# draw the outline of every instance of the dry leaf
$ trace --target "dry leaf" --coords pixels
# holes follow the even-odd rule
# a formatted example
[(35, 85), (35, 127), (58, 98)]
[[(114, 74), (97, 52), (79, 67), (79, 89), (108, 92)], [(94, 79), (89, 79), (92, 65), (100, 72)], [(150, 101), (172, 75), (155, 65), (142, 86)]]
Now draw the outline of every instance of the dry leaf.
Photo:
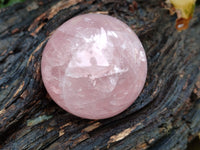
[(187, 29), (191, 18), (192, 18), (195, 6), (195, 4), (196, 0), (168, 0), (166, 1), (169, 11), (170, 9), (170, 14), (174, 14), (175, 13), (177, 14), (176, 27), (177, 30), (180, 31)]

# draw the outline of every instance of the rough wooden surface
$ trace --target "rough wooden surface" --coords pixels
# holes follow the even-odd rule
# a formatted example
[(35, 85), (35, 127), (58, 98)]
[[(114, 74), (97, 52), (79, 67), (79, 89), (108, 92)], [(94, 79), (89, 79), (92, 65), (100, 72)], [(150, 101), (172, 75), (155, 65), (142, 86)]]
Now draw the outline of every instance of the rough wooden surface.
[[(200, 21), (200, 6), (196, 8), (189, 29), (183, 32), (179, 33), (174, 29), (176, 16), (170, 16), (167, 10), (163, 9), (161, 0), (154, 0), (150, 1), (144, 0), (129, 0), (125, 1), (117, 0), (70, 0), (66, 1), (50, 0), (28, 0), (24, 3), (18, 4), (8, 8), (0, 10), (0, 149), (10, 150), (39, 149), (62, 150), (71, 149), (79, 150), (104, 149), (122, 150), (135, 149), (141, 150), (146, 149), (152, 150), (157, 149), (161, 150), (186, 149), (188, 141), (192, 140), (200, 131)], [(121, 114), (110, 119), (93, 121), (81, 119), (70, 114), (64, 111), (53, 102), (46, 92), (42, 82), (40, 71), (40, 63), (43, 49), (49, 37), (56, 28), (64, 22), (74, 16), (90, 12), (95, 12), (112, 15), (120, 19), (125, 22), (136, 31), (142, 42), (146, 51), (148, 59), (148, 77), (143, 91), (137, 100), (131, 107)]]

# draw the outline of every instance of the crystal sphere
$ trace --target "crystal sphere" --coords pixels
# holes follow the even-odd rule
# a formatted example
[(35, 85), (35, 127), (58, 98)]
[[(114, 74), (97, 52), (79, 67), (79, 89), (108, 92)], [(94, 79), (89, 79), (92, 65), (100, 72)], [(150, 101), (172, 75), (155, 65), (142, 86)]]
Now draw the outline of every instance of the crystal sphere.
[(136, 34), (123, 22), (113, 17), (99, 14), (85, 14), (73, 18), (67, 21), (58, 28), (53, 34), (46, 45), (42, 56), (41, 69), (43, 81), (48, 93), (57, 104), (65, 110), (79, 117), (90, 119), (105, 119), (117, 115), (129, 107), (136, 99), (143, 88), (146, 79), (147, 71), (147, 61), (144, 49)]

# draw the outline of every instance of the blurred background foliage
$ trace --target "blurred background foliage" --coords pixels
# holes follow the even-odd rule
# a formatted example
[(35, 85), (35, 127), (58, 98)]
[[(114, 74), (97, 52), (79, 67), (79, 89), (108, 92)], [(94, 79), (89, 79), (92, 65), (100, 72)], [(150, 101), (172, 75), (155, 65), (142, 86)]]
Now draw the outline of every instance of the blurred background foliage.
[(17, 3), (25, 1), (26, 0), (0, 0), (0, 8), (6, 7), (14, 4)]
[(200, 137), (197, 137), (191, 141), (188, 145), (187, 150), (200, 150)]

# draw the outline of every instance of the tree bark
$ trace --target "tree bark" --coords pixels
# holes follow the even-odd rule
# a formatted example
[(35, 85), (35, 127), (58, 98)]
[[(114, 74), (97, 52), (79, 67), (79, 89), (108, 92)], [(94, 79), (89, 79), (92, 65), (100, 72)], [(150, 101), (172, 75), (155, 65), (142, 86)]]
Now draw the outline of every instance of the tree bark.
[[(168, 11), (162, 7), (163, 1), (159, 0), (145, 1), (147, 0), (129, 0), (125, 1), (117, 0), (70, 0), (66, 1), (54, 0), (28, 0), (24, 3), (20, 3), (8, 8), (0, 10), (0, 149), (10, 150), (39, 149), (59, 150), (62, 149), (88, 150), (97, 149), (126, 150), (130, 149), (135, 150), (149, 150), (160, 149), (158, 150), (186, 149), (187, 143), (200, 133), (200, 41), (200, 6), (196, 7), (193, 18), (190, 23), (190, 28), (182, 32), (177, 32), (175, 28), (175, 22), (176, 16), (170, 16)], [(87, 120), (76, 117), (66, 112), (56, 105), (47, 93), (43, 85), (40, 70), (41, 57), (43, 49), (50, 36), (56, 28), (69, 19), (77, 15), (91, 12), (106, 14), (116, 17), (129, 25), (137, 34), (142, 42), (147, 54), (148, 64), (148, 74), (145, 86), (142, 92), (134, 104), (121, 114), (112, 118), (101, 120)]]

